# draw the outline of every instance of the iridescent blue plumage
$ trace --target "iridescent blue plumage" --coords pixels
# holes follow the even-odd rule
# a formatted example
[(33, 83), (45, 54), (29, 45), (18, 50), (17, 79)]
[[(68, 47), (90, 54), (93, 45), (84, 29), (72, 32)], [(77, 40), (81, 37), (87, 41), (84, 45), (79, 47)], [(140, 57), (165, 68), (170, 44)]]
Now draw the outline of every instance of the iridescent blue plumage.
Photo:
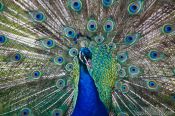
[[(99, 97), (99, 94), (95, 85), (95, 83), (93, 79), (90, 75), (84, 61), (86, 61), (84, 58), (83, 63), (80, 59), (79, 61), (80, 69), (80, 74), (78, 88), (78, 95), (74, 111), (73, 112), (72, 116), (82, 116), (83, 113), (83, 116), (108, 116), (108, 114), (107, 110), (102, 102)], [(92, 55), (88, 48), (82, 48), (81, 50), (83, 58), (85, 55), (86, 59), (91, 59)]]

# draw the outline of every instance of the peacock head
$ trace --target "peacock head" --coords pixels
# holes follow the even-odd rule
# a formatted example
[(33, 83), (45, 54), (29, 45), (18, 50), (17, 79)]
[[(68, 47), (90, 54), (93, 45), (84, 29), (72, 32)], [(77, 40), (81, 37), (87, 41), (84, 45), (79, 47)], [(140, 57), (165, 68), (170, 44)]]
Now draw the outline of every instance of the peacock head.
[(86, 47), (84, 47), (80, 49), (79, 56), (79, 60), (83, 63), (90, 67), (91, 67), (91, 63), (92, 55), (91, 51)]

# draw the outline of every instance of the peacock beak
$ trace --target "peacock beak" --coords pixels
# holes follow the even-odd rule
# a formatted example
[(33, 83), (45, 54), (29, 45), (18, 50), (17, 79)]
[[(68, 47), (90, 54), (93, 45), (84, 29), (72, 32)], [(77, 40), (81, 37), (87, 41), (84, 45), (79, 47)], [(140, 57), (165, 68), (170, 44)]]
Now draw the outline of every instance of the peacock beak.
[(80, 50), (79, 54), (79, 58), (83, 63), (83, 58), (84, 58), (86, 66), (89, 68), (93, 67), (92, 66), (92, 62), (91, 59), (87, 59), (84, 55), (82, 59), (82, 52)]
[(92, 60), (89, 59), (87, 63), (85, 64), (90, 68), (92, 68)]
[(92, 62), (89, 58), (88, 61), (84, 56), (84, 59), (86, 60), (86, 64), (90, 69), (92, 66)]

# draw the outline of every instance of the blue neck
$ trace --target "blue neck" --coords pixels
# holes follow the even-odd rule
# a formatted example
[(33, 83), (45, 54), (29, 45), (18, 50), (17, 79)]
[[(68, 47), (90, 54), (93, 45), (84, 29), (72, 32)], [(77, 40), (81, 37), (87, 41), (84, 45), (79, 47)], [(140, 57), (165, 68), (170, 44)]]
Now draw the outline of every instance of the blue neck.
[(108, 113), (104, 105), (101, 101), (99, 97), (99, 95), (96, 87), (94, 81), (90, 75), (88, 71), (87, 66), (80, 61), (79, 63), (80, 67), (80, 77), (78, 87), (78, 96), (75, 107), (74, 111), (72, 115), (73, 116), (82, 116), (83, 113), (83, 116), (108, 116)]

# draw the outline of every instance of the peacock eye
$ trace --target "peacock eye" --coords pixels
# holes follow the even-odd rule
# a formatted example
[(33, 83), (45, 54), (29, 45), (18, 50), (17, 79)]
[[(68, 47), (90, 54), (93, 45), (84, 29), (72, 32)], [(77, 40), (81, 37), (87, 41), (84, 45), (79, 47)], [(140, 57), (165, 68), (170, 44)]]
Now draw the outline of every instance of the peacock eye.
[(165, 34), (168, 34), (173, 32), (174, 30), (173, 25), (169, 24), (165, 24), (162, 28), (162, 32)]
[(70, 38), (74, 38), (75, 36), (75, 30), (72, 28), (68, 27), (64, 29), (64, 33), (66, 37)]
[(120, 88), (121, 92), (124, 94), (129, 92), (129, 86), (126, 84), (122, 84)]
[(156, 59), (158, 57), (158, 53), (156, 51), (152, 51), (150, 54), (151, 58)]
[(95, 40), (98, 44), (100, 44), (104, 41), (104, 37), (102, 36), (97, 36), (96, 35)]
[(52, 116), (62, 116), (63, 114), (63, 113), (62, 109), (54, 109), (52, 112)]
[(21, 55), (20, 54), (16, 54), (15, 56), (15, 60), (18, 61), (21, 59)]
[(42, 20), (44, 16), (43, 15), (42, 13), (38, 13), (35, 15), (35, 19), (40, 21), (41, 20)]
[(48, 46), (52, 46), (53, 45), (53, 41), (52, 40), (48, 40), (47, 43)]
[(163, 53), (160, 52), (156, 50), (151, 50), (148, 54), (148, 58), (152, 61), (158, 61), (162, 59), (163, 57)]
[(1, 1), (0, 3), (0, 12), (3, 12), (5, 8), (5, 6)]
[(138, 9), (138, 8), (137, 4), (133, 3), (129, 5), (129, 11), (133, 13), (136, 13)]
[(144, 4), (140, 1), (136, 1), (138, 2), (133, 2), (128, 5), (128, 13), (132, 15), (133, 15), (137, 14), (141, 12), (143, 6), (141, 5)]
[(5, 41), (5, 36), (4, 35), (0, 35), (0, 43), (4, 43)]
[(97, 22), (94, 20), (89, 20), (87, 26), (88, 31), (92, 32), (96, 32), (97, 28)]
[(152, 80), (148, 80), (147, 83), (147, 88), (151, 90), (156, 90), (158, 86), (156, 82)]
[(70, 0), (69, 5), (73, 11), (79, 12), (82, 8), (82, 4), (81, 0)]
[(124, 77), (126, 76), (126, 72), (124, 68), (123, 68), (117, 73), (119, 73), (119, 77), (123, 78)]
[(66, 84), (65, 81), (66, 80), (60, 79), (56, 82), (57, 89), (58, 87), (59, 89), (65, 87)]
[(75, 48), (71, 48), (69, 51), (69, 55), (72, 57), (74, 57), (78, 55), (78, 50)]
[(104, 7), (109, 7), (113, 4), (114, 0), (102, 0), (102, 3)]
[(111, 32), (114, 28), (114, 22), (112, 20), (108, 19), (105, 23), (103, 27), (104, 31), (108, 33)]
[(54, 57), (54, 63), (58, 65), (62, 65), (64, 62), (64, 57), (62, 56), (58, 56)]
[(42, 41), (43, 48), (44, 47), (48, 49), (54, 48), (56, 44), (54, 40), (50, 39), (45, 39), (43, 40)]
[(63, 62), (63, 58), (61, 57), (59, 57), (58, 60), (58, 62), (62, 63)]
[(39, 71), (33, 71), (32, 73), (32, 77), (35, 79), (37, 79), (41, 77), (42, 75), (43, 74)]
[(128, 59), (128, 53), (126, 52), (121, 52), (117, 54), (116, 59), (121, 63), (123, 63), (127, 61)]
[(37, 12), (33, 12), (33, 17), (34, 21), (39, 22), (43, 22), (47, 19), (46, 18), (45, 14), (41, 11), (35, 11)]
[(8, 42), (8, 38), (4, 35), (0, 35), (0, 46), (1, 46)]
[(117, 47), (115, 43), (111, 42), (108, 44), (108, 47), (112, 50), (113, 50)]
[(140, 73), (140, 69), (136, 66), (132, 65), (128, 67), (128, 73), (132, 76), (136, 76)]
[(67, 65), (66, 63), (65, 69), (69, 72), (73, 70), (73, 64), (72, 63), (68, 63)]
[(137, 40), (137, 39), (134, 35), (130, 35), (130, 34), (126, 36), (123, 41), (125, 45), (130, 45), (134, 44)]
[(12, 61), (18, 62), (22, 60), (23, 56), (22, 54), (17, 52), (18, 53), (13, 54), (11, 58)]
[(24, 108), (25, 109), (22, 109), (20, 114), (22, 115), (20, 116), (30, 116), (31, 112), (32, 111), (28, 108)]
[(156, 84), (153, 82), (149, 82), (149, 86), (152, 87)]

